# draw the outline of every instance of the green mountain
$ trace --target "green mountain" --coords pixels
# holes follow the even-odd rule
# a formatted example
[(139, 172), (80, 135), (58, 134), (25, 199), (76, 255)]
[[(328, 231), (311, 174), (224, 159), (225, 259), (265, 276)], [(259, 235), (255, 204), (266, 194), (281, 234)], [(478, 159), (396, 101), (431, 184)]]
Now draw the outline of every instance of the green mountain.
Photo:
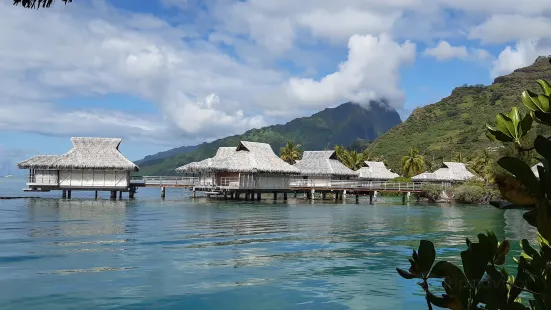
[(372, 102), (365, 107), (352, 103), (345, 103), (337, 107), (325, 109), (309, 117), (298, 118), (282, 125), (276, 125), (250, 130), (240, 135), (236, 135), (201, 144), (191, 151), (176, 154), (165, 158), (159, 156), (147, 161), (147, 157), (140, 161), (140, 175), (170, 175), (175, 174), (174, 169), (182, 165), (214, 156), (217, 149), (224, 146), (235, 146), (241, 140), (264, 142), (269, 143), (277, 154), (280, 148), (289, 140), (302, 145), (302, 150), (320, 150), (332, 148), (336, 145), (366, 145), (360, 141), (372, 141), (391, 128), (401, 123), (401, 119), (396, 111), (390, 108), (384, 102)]
[(400, 172), (400, 160), (410, 147), (418, 148), (427, 158), (450, 160), (460, 152), (463, 158), (470, 158), (485, 148), (498, 146), (485, 136), (485, 123), (495, 124), (495, 114), (502, 112), (508, 112), (514, 105), (523, 110), (520, 96), (522, 91), (526, 89), (539, 92), (539, 88), (536, 82), (537, 78), (551, 80), (551, 67), (548, 57), (539, 57), (533, 64), (527, 67), (518, 69), (506, 76), (497, 77), (490, 86), (479, 85), (469, 86), (465, 85), (454, 89), (449, 97), (444, 98), (440, 102), (415, 109), (408, 119), (375, 140), (368, 148), (373, 154), (383, 155), (390, 167)]

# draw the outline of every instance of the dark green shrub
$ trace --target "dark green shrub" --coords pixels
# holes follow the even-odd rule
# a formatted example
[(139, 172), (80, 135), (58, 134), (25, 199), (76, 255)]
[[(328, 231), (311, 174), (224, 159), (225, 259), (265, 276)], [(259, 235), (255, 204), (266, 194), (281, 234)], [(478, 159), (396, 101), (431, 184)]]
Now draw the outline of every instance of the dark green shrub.
[(457, 203), (472, 204), (479, 204), (484, 202), (487, 196), (487, 192), (484, 187), (475, 185), (459, 185), (461, 186), (454, 187), (452, 191), (453, 193), (453, 198)]
[(420, 198), (425, 198), (430, 202), (435, 202), (439, 200), (442, 194), (443, 190), (442, 186), (438, 184), (423, 184), (421, 189), (422, 191), (419, 195)]

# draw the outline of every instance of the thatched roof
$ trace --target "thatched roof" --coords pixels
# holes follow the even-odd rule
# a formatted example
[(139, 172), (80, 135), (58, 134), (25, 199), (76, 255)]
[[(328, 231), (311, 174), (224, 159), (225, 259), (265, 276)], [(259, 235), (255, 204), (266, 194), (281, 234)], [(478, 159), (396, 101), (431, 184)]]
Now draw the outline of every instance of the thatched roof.
[(212, 170), (211, 167), (213, 160), (219, 160), (223, 157), (228, 156), (234, 153), (236, 148), (234, 147), (220, 147), (213, 158), (208, 158), (198, 162), (192, 162), (183, 166), (176, 168), (176, 172), (183, 173), (189, 172), (192, 173), (207, 172)]
[(294, 166), (299, 169), (301, 175), (310, 176), (356, 176), (355, 172), (344, 165), (338, 160), (335, 151), (305, 151), (301, 160), (297, 162)]
[(358, 177), (363, 179), (376, 180), (390, 180), (395, 178), (399, 176), (399, 175), (388, 169), (383, 162), (365, 161), (365, 167), (360, 168), (357, 172)]
[(274, 153), (269, 144), (255, 142), (241, 141), (238, 146), (231, 151), (225, 148), (219, 149), (216, 156), (212, 158), (210, 170), (220, 172), (231, 172), (254, 173), (258, 172), (267, 173), (299, 174), (298, 169), (290, 165), (281, 159)]
[(138, 171), (139, 168), (120, 153), (118, 148), (123, 139), (117, 138), (98, 138), (74, 137), (70, 139), (74, 147), (70, 151), (63, 155), (39, 155), (31, 158), (19, 163), (18, 167), (22, 169), (52, 169), (56, 170), (65, 169), (81, 169)]
[(422, 173), (411, 178), (414, 181), (434, 181), (453, 182), (457, 182), (466, 181), (476, 176), (468, 171), (463, 163), (451, 162), (444, 162), (443, 167), (431, 173)]

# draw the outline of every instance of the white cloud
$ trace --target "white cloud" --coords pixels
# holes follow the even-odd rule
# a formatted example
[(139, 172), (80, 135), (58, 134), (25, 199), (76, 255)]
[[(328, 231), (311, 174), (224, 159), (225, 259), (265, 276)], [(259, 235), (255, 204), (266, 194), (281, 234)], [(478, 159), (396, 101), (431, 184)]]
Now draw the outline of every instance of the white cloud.
[(520, 40), (547, 38), (551, 37), (551, 33), (549, 30), (551, 27), (551, 19), (543, 17), (525, 16), (517, 14), (510, 14), (508, 15), (493, 15), (483, 23), (471, 29), (469, 33), (469, 38), (474, 39), (479, 39), (484, 43), (503, 43)]
[(383, 33), (391, 31), (395, 22), (400, 16), (400, 12), (394, 12), (390, 14), (382, 14), (374, 12), (364, 11), (357, 10), (346, 6), (344, 9), (336, 12), (321, 9), (317, 9), (299, 16), (298, 17), (298, 24), (307, 28), (316, 36), (329, 39), (338, 42), (346, 40), (355, 34), (373, 34), (377, 35)]
[(431, 48), (426, 48), (423, 55), (435, 57), (439, 61), (443, 61), (452, 59), (457, 58), (459, 59), (476, 60), (482, 61), (492, 59), (492, 56), (487, 50), (478, 48), (468, 48), (465, 46), (452, 46), (449, 42), (445, 41), (440, 41), (435, 47)]
[(510, 73), (516, 69), (527, 66), (533, 63), (538, 56), (542, 56), (551, 55), (551, 42), (544, 40), (529, 40), (527, 41), (521, 41), (516, 44), (515, 47), (508, 46), (502, 51), (494, 62), (491, 72), (491, 76), (494, 77)]
[(435, 57), (438, 60), (447, 60), (455, 58), (466, 58), (468, 55), (467, 47), (463, 46), (452, 46), (446, 41), (440, 41), (436, 47), (432, 48), (427, 48), (424, 53), (426, 55)]
[(376, 99), (387, 98), (394, 107), (402, 107), (404, 95), (399, 86), (399, 69), (401, 65), (412, 62), (415, 57), (415, 44), (408, 42), (400, 45), (392, 40), (388, 35), (384, 34), (378, 37), (367, 35), (355, 35), (351, 37), (348, 43), (349, 52), (347, 61), (340, 64), (337, 71), (324, 77), (318, 81), (310, 78), (291, 78), (287, 88), (291, 96), (317, 107), (330, 105), (339, 102), (347, 101), (364, 102)]
[[(164, 143), (182, 144), (181, 140), (209, 139), (239, 132), (273, 122), (282, 121), (348, 100), (363, 101), (385, 97), (398, 109), (402, 107), (405, 95), (400, 86), (400, 68), (415, 60), (415, 40), (439, 43), (423, 52), (438, 59), (493, 60), (493, 56), (477, 44), (520, 41), (515, 47), (507, 47), (493, 64), (492, 75), (501, 74), (530, 63), (540, 54), (548, 50), (543, 43), (548, 33), (551, 2), (544, 0), (526, 0), (520, 7), (515, 0), (492, 1), (485, 0), (348, 0), (345, 4), (332, 0), (252, 0), (244, 1), (222, 0), (161, 0), (171, 10), (170, 23), (151, 14), (140, 14), (115, 9), (102, 0), (96, 0), (89, 6), (80, 2), (65, 6), (59, 4), (48, 10), (24, 10), (4, 1), (0, 3), (0, 100), (0, 130), (28, 131), (56, 135), (101, 133)], [(57, 104), (58, 100), (95, 96), (105, 94), (127, 94), (154, 103), (160, 112), (149, 115), (119, 110), (116, 105), (111, 109)], [(454, 46), (447, 42), (461, 42), (462, 46)], [(348, 42), (348, 59), (346, 55), (345, 42)]]

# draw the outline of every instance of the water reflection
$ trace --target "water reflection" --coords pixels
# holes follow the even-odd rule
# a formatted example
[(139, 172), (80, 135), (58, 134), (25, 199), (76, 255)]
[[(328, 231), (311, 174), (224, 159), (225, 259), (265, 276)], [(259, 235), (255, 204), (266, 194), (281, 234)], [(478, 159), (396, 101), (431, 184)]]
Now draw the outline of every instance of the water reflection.
[(501, 234), (516, 236), (521, 234), (511, 231), (523, 214), (512, 209), (511, 214), (492, 208), (461, 206), (420, 206), (349, 204), (288, 204), (225, 202), (168, 199), (162, 201), (156, 197), (130, 201), (45, 199), (12, 201), (0, 206), (4, 216), (0, 218), (0, 242), (2, 246), (0, 284), (4, 293), (0, 298), (0, 308), (31, 308), (54, 309), (68, 307), (96, 308), (100, 307), (134, 309), (152, 308), (165, 309), (226, 309), (229, 303), (235, 309), (400, 309), (427, 309), (418, 287), (396, 275), (394, 268), (398, 265), (407, 268), (407, 258), (420, 239), (432, 239), (437, 245), (440, 259), (454, 258), (464, 246), (464, 237), (473, 238), (487, 227)]
[(116, 235), (124, 233), (126, 229), (125, 225), (127, 201), (93, 200), (72, 200), (50, 199), (30, 199), (28, 202), (28, 208), (29, 222), (28, 233), (30, 237), (78, 236)]

